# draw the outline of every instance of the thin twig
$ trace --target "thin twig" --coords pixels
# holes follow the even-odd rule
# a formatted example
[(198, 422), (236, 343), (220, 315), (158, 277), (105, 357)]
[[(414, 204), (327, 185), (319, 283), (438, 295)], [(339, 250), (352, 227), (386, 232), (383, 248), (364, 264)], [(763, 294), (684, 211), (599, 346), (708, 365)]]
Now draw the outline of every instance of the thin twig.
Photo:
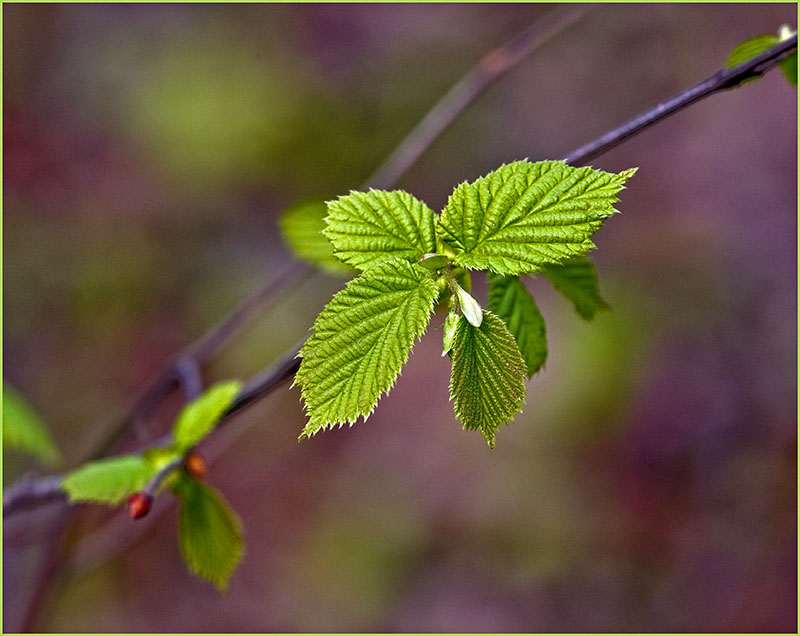
[(453, 122), (459, 114), (483, 92), (515, 66), (527, 55), (598, 6), (594, 4), (567, 4), (553, 10), (521, 32), (517, 36), (501, 47), (491, 50), (447, 92), (400, 144), (396, 149), (373, 173), (366, 181), (369, 186), (380, 189), (389, 187), (397, 182), (400, 178)]
[[(506, 44), (487, 53), (472, 71), (468, 72), (406, 137), (389, 157), (361, 187), (387, 188), (392, 186), (464, 109), (496, 80), (546, 40), (587, 13), (594, 5), (571, 5), (551, 12), (516, 36)], [(194, 343), (172, 358), (145, 387), (109, 435), (88, 455), (87, 460), (96, 459), (107, 455), (126, 438), (136, 418), (149, 416), (167, 395), (182, 385), (187, 396), (197, 391), (196, 384), (192, 384), (200, 367), (218, 351), (271, 300), (293, 282), (310, 271), (306, 265), (294, 263), (282, 271), (267, 285), (244, 300), (220, 323)], [(296, 372), (299, 362), (292, 357), (278, 364), (279, 374), (272, 378), (273, 367), (251, 381), (237, 399), (231, 412), (238, 410), (289, 378)], [(4, 495), (4, 517), (32, 503), (21, 487), (8, 490)], [(19, 508), (14, 500), (24, 494), (25, 506)], [(185, 369), (193, 369), (195, 374), (186, 374)]]
[(733, 68), (721, 70), (703, 81), (663, 102), (594, 140), (566, 155), (562, 160), (574, 165), (583, 163), (614, 148), (625, 140), (690, 105), (715, 93), (738, 86), (744, 81), (761, 75), (797, 50), (797, 33), (756, 57)]
[[(720, 71), (702, 82), (616, 128), (608, 133), (568, 154), (563, 159), (569, 163), (580, 164), (609, 150), (618, 144), (659, 121), (696, 102), (715, 93), (738, 85), (746, 79), (760, 76), (797, 49), (797, 35), (773, 47), (759, 56), (734, 68)], [(294, 375), (299, 366), (296, 347), (279, 362), (269, 367), (261, 374), (252, 379), (241, 392), (223, 419), (226, 419), (249, 404), (268, 394)], [(54, 498), (52, 476), (37, 479), (29, 479), (22, 483), (14, 484), (4, 495), (4, 516), (18, 509), (17, 500), (30, 504), (40, 499), (49, 500)]]
[[(567, 163), (580, 164), (609, 150), (625, 140), (682, 109), (710, 95), (738, 85), (746, 79), (762, 75), (797, 49), (797, 36), (795, 35), (749, 61), (730, 69), (719, 71), (707, 79), (640, 115), (589, 143), (567, 154), (564, 159)], [(278, 363), (269, 367), (261, 374), (250, 381), (238, 396), (225, 418), (266, 395), (293, 376), (299, 367), (299, 360), (295, 357), (298, 349), (293, 349)], [(29, 479), (24, 483), (12, 485), (4, 495), (4, 517), (35, 503), (39, 497), (37, 479)], [(58, 498), (45, 487), (42, 501)], [(44, 477), (40, 480), (49, 481), (48, 486), (52, 487), (52, 478)], [(25, 506), (18, 505), (17, 499), (24, 501)]]
[[(465, 108), (492, 84), (510, 70), (526, 56), (559, 32), (575, 22), (597, 6), (591, 4), (579, 5), (564, 5), (552, 11), (520, 33), (504, 45), (485, 54), (476, 66), (458, 81), (360, 187), (390, 188), (408, 170)], [(181, 364), (193, 363), (197, 369), (225, 345), (242, 328), (257, 315), (266, 304), (295, 279), (309, 271), (307, 266), (295, 262), (280, 272), (273, 281), (244, 300), (231, 314), (192, 345), (177, 355), (161, 370), (130, 407), (127, 414), (101, 444), (88, 457), (94, 459), (105, 455), (126, 437), (128, 429), (136, 417), (148, 416), (173, 389), (182, 386), (187, 394), (192, 395), (198, 390), (196, 385), (186, 386), (186, 377), (181, 372)]]
[(286, 289), (311, 273), (311, 268), (299, 262), (292, 262), (267, 284), (246, 298), (224, 319), (196, 341), (174, 356), (156, 375), (134, 401), (123, 418), (119, 421), (112, 431), (88, 456), (89, 460), (105, 456), (125, 439), (136, 417), (148, 417), (168, 394), (177, 387), (183, 386), (187, 402), (202, 392), (202, 381), (199, 370), (244, 327), (257, 316), (264, 307)]

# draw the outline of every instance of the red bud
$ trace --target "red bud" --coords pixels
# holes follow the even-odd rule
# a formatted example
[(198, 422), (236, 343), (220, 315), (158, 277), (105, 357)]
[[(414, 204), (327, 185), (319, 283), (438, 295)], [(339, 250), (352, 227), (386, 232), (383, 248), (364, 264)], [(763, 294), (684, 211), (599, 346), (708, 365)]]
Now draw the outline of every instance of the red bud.
[(153, 500), (152, 496), (144, 492), (137, 492), (130, 496), (128, 500), (128, 507), (129, 513), (132, 519), (138, 519), (147, 515), (151, 509)]
[(196, 479), (201, 480), (204, 478), (207, 472), (207, 465), (201, 456), (194, 452), (190, 452), (185, 459), (185, 466), (188, 473)]

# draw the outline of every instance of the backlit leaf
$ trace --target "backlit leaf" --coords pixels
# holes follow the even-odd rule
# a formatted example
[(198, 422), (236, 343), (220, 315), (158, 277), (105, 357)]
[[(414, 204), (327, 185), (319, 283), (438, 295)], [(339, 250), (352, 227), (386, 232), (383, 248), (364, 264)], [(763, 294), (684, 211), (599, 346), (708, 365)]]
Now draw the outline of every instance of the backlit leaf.
[(336, 294), (315, 321), (313, 333), (301, 350), (302, 361), (294, 382), (302, 387), (302, 397), (309, 420), (301, 436), (308, 437), (328, 426), (354, 423), (359, 416), (367, 417), (374, 409), (381, 394), (389, 390), (407, 360), (413, 344), (426, 330), (440, 287), (425, 268), (400, 259), (392, 259), (381, 263), (367, 270)]
[(7, 383), (3, 382), (2, 416), (3, 440), (4, 447), (17, 449), (30, 453), (48, 465), (54, 465), (60, 460), (61, 456), (54, 444), (46, 427), (43, 422), (33, 409), (20, 394)]
[[(733, 49), (725, 64), (725, 68), (732, 68), (756, 57), (794, 34), (794, 31), (784, 25), (781, 29), (779, 36), (767, 34), (758, 35), (742, 42)], [(797, 53), (795, 52), (778, 63), (785, 78), (793, 85), (797, 86)], [(740, 82), (744, 84), (759, 78), (753, 77)]]
[(616, 210), (612, 207), (618, 200), (617, 194), (636, 170), (632, 169), (615, 174), (584, 167), (576, 168), (559, 161), (528, 162), (518, 161), (506, 165), (471, 183), (461, 183), (450, 197), (437, 226), (441, 239), (455, 254), (454, 263), (473, 269), (489, 269), (497, 273), (512, 274), (532, 273), (551, 263), (558, 263), (596, 247), (590, 238)]
[(180, 501), (179, 512), (179, 547), (187, 565), (192, 572), (203, 578), (212, 582), (220, 591), (224, 591), (244, 552), (241, 523), (237, 516), (220, 494), (204, 483), (182, 475), (173, 488)]
[(455, 413), (465, 429), (480, 430), (491, 448), (495, 443), (495, 432), (501, 425), (510, 421), (521, 406), (525, 395), (526, 366), (516, 342), (503, 320), (486, 310), (480, 327), (474, 327), (464, 320), (458, 322), (451, 353), (452, 367), (450, 386), (450, 395), (454, 403)]
[(568, 260), (558, 265), (551, 265), (544, 267), (542, 273), (553, 285), (560, 292), (573, 303), (577, 313), (586, 320), (592, 320), (599, 311), (608, 309), (608, 305), (601, 297), (595, 268), (591, 261), (585, 256), (580, 256)]
[(436, 215), (428, 206), (408, 193), (401, 191), (390, 191), (370, 190), (365, 193), (355, 191), (328, 203), (327, 227), (324, 232), (333, 246), (335, 255), (343, 262), (362, 270), (391, 258), (400, 258), (416, 263), (423, 255), (436, 252), (435, 221)]
[(519, 277), (490, 273), (488, 277), (489, 287), (489, 309), (503, 320), (516, 341), (526, 364), (528, 377), (533, 376), (544, 364), (548, 354), (545, 322), (534, 300)]
[(242, 386), (239, 381), (229, 381), (214, 385), (182, 409), (177, 418), (173, 431), (175, 442), (179, 449), (186, 450), (192, 447), (205, 437), (216, 425), (231, 405)]
[(337, 275), (351, 275), (356, 272), (349, 266), (342, 263), (334, 254), (332, 245), (323, 232), (326, 226), (325, 219), (328, 212), (325, 202), (320, 200), (312, 200), (299, 203), (285, 210), (281, 215), (279, 223), (283, 239), (292, 250), (298, 259), (315, 266), (329, 273)]
[(471, 295), (458, 285), (456, 285), (456, 290), (460, 309), (465, 318), (475, 327), (479, 327), (483, 318), (482, 310), (478, 302)]
[(90, 462), (67, 474), (62, 481), (62, 487), (68, 495), (71, 502), (94, 502), (112, 505), (118, 504), (132, 494), (143, 489), (156, 472), (152, 464), (140, 455), (133, 454), (118, 456)]

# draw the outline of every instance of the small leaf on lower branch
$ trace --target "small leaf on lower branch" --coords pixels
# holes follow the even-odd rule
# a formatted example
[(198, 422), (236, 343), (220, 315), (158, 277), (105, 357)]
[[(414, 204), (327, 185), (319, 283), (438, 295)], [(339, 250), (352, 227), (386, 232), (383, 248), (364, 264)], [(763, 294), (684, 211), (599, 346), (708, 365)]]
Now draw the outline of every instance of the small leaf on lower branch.
[(237, 516), (220, 494), (206, 484), (184, 475), (175, 486), (174, 491), (180, 500), (179, 517), (179, 544), (181, 552), (190, 570), (199, 576), (212, 582), (220, 591), (224, 591), (244, 552), (241, 524)]

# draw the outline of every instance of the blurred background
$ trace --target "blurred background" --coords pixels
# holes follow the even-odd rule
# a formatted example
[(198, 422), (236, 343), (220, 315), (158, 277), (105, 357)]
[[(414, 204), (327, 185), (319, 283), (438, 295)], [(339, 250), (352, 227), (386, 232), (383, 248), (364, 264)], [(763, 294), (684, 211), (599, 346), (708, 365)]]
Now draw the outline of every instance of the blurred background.
[[(87, 632), (237, 632), (796, 631), (797, 621), (797, 96), (776, 69), (763, 79), (694, 105), (591, 163), (607, 171), (639, 166), (613, 218), (596, 237), (600, 288), (612, 309), (588, 325), (541, 279), (529, 283), (548, 325), (549, 361), (530, 382), (524, 413), (500, 432), (492, 452), (478, 432), (462, 432), (448, 401), (449, 362), (440, 357), (441, 314), (370, 421), (296, 442), (304, 421), (297, 389), (283, 388), (246, 410), (209, 442), (210, 482), (225, 494), (244, 522), (247, 553), (225, 596), (187, 572), (177, 548), (175, 504), (168, 494), (157, 499), (152, 519), (132, 524), (124, 512), (81, 506), (64, 521), (60, 503), (12, 518), (4, 524), (4, 631)], [(7, 4), (3, 6), (4, 63), (3, 372), (48, 424), (70, 470), (110, 431), (140, 388), (175, 354), (228, 314), (241, 299), (277, 276), (293, 261), (276, 228), (281, 209), (308, 197), (332, 197), (358, 187), (451, 85), (486, 53), (553, 9), (553, 5)], [(797, 23), (794, 4), (679, 4), (603, 5), (530, 56), (471, 105), (398, 184), (439, 210), (454, 186), (512, 160), (556, 158), (717, 71), (738, 41)], [(314, 273), (282, 295), (205, 369), (206, 381), (252, 377), (300, 340), (343, 279)], [(165, 430), (179, 405), (175, 398), (139, 428), (138, 446)], [(6, 485), (39, 465), (7, 450), (3, 474)], [(475, 275), (476, 296), (484, 300), (485, 284)]]

